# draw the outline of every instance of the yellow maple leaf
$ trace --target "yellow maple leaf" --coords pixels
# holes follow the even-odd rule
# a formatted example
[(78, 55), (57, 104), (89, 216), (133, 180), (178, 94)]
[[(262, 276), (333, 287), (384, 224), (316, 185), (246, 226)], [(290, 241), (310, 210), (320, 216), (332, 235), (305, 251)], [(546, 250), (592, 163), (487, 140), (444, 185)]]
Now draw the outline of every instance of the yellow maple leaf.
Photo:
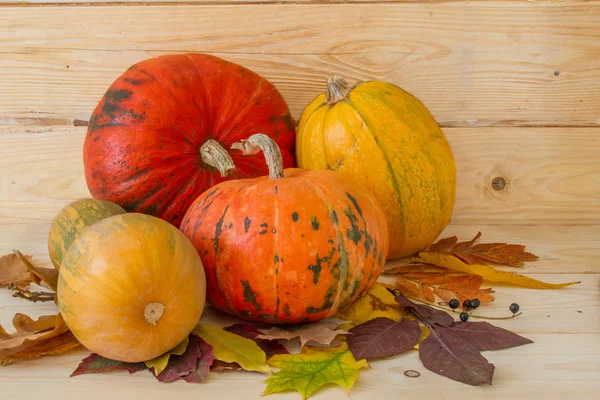
[(345, 343), (341, 345), (321, 350), (307, 346), (306, 350), (300, 354), (282, 354), (271, 357), (268, 362), (272, 366), (281, 370), (267, 379), (267, 387), (263, 394), (267, 395), (288, 390), (296, 390), (306, 399), (324, 385), (334, 383), (344, 388), (349, 392), (359, 376), (359, 370), (363, 368), (369, 368), (369, 364), (364, 360), (356, 361)]
[(194, 334), (196, 334), (213, 347), (213, 352), (216, 359), (230, 363), (234, 362), (239, 364), (245, 370), (252, 371), (256, 371), (268, 374), (272, 372), (266, 361), (266, 354), (254, 341), (224, 330), (216, 326), (207, 324), (198, 324), (194, 330)]
[(486, 265), (468, 264), (457, 257), (451, 255), (447, 255), (439, 253), (427, 252), (422, 252), (417, 254), (413, 261), (427, 263), (465, 273), (470, 274), (474, 274), (482, 276), (484, 280), (495, 283), (503, 283), (535, 289), (559, 289), (571, 285), (576, 284), (581, 282), (572, 282), (556, 284), (548, 283), (544, 282), (518, 274), (495, 269)]
[(384, 284), (378, 282), (361, 298), (356, 301), (348, 308), (336, 315), (336, 317), (358, 322), (365, 322), (378, 317), (385, 317), (397, 321), (401, 316), (401, 308), (398, 307), (398, 303), (394, 300), (394, 295), (389, 292)]
[(189, 337), (187, 337), (181, 343), (171, 350), (151, 360), (146, 361), (145, 363), (148, 368), (154, 368), (154, 372), (157, 377), (167, 366), (171, 355), (182, 355), (185, 351), (189, 343)]

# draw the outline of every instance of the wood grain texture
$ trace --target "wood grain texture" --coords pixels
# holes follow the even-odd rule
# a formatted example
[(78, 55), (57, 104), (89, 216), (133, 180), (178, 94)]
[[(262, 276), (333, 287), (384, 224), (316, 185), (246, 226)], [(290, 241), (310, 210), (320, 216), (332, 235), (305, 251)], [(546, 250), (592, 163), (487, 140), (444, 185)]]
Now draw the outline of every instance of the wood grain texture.
[[(600, 225), (600, 153), (599, 128), (445, 128), (444, 131), (452, 147), (457, 168), (457, 196), (452, 221), (458, 224), (513, 225)], [(0, 179), (0, 214), (3, 223), (47, 223), (69, 200), (90, 195), (83, 175), (82, 147), (87, 127), (29, 127), (9, 126), (0, 128), (0, 167), (3, 173)], [(505, 188), (499, 191), (491, 188), (495, 177), (503, 177), (506, 182)]]
[[(466, 240), (481, 230), (485, 241), (508, 241), (525, 244), (545, 262), (531, 263), (531, 273), (599, 273), (600, 249), (597, 244), (600, 225), (600, 143), (597, 139), (600, 131), (594, 128), (445, 128), (445, 133), (454, 151), (457, 167), (457, 198), (451, 224), (442, 235), (458, 235)], [(84, 178), (81, 150), (86, 127), (36, 127), (10, 126), (0, 128), (0, 248), (3, 253), (10, 252), (19, 242), (27, 245), (20, 250), (31, 253), (48, 266), (46, 238), (51, 220), (62, 207), (75, 199), (90, 196)], [(508, 184), (504, 191), (492, 190), (491, 183), (495, 176), (504, 176)]]
[[(600, 343), (597, 339), (600, 327), (600, 275), (566, 275), (569, 280), (584, 279), (582, 286), (550, 292), (510, 288), (498, 288), (498, 301), (494, 304), (482, 306), (478, 312), (490, 315), (507, 315), (510, 302), (518, 300), (524, 313), (518, 318), (502, 321), (493, 321), (493, 324), (512, 330), (535, 342), (526, 346), (494, 352), (484, 352), (484, 356), (496, 366), (493, 387), (470, 387), (436, 375), (424, 369), (415, 350), (392, 359), (371, 361), (371, 369), (363, 371), (351, 393), (353, 399), (373, 398), (397, 399), (398, 392), (409, 393), (415, 398), (431, 398), (432, 387), (446, 399), (482, 398), (497, 399), (513, 398), (522, 399), (548, 398), (548, 388), (552, 388), (551, 398), (566, 398), (574, 395), (589, 398), (600, 391), (597, 373), (600, 368)], [(160, 384), (146, 372), (130, 375), (121, 372), (68, 378), (81, 359), (90, 353), (81, 348), (62, 355), (20, 362), (2, 368), (0, 375), (0, 391), (10, 394), (10, 399), (28, 399), (46, 393), (60, 393), (60, 399), (81, 399), (81, 393), (94, 394), (106, 393), (106, 388), (111, 387), (111, 398), (118, 399), (140, 398), (142, 394), (145, 399), (161, 399), (175, 395), (180, 399), (215, 398), (235, 399), (260, 398), (265, 386), (265, 375), (247, 372), (212, 373), (202, 385), (176, 384)], [(6, 326), (16, 312), (37, 316), (57, 312), (55, 304), (32, 304), (20, 299), (12, 298), (7, 290), (0, 290), (0, 323)], [(208, 307), (201, 321), (225, 326), (237, 321)], [(331, 386), (315, 393), (314, 399), (344, 399), (348, 396), (342, 389)], [(421, 372), (419, 379), (406, 378), (403, 373), (410, 369)], [(273, 398), (298, 399), (297, 393), (282, 393)], [(542, 275), (545, 280), (553, 276)]]
[(72, 124), (74, 120), (85, 121), (110, 83), (129, 66), (146, 58), (173, 52), (207, 52), (247, 66), (273, 82), (286, 98), (296, 120), (307, 104), (324, 89), (325, 75), (340, 74), (351, 80), (380, 79), (397, 84), (420, 98), (443, 126), (537, 125), (550, 126), (600, 126), (600, 21), (599, 2), (553, 2), (460, 1), (456, 2), (373, 4), (273, 4), (245, 7), (243, 20), (233, 19), (239, 5), (186, 5), (131, 7), (116, 6), (2, 7), (0, 22), (0, 85), (4, 94), (0, 99), (0, 124)]

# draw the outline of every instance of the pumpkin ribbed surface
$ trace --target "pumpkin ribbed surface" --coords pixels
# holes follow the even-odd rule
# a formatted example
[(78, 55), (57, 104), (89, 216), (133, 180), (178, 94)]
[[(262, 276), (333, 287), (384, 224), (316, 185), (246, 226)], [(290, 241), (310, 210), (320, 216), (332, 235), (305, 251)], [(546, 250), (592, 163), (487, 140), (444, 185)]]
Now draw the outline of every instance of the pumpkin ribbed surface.
[(216, 308), (246, 319), (264, 322), (289, 324), (316, 321), (333, 315), (348, 306), (375, 283), (384, 265), (388, 249), (388, 234), (383, 212), (371, 194), (337, 173), (326, 171), (305, 171), (298, 169), (286, 169), (282, 179), (259, 178), (221, 183), (202, 195), (192, 204), (182, 223), (181, 229), (191, 240), (200, 253), (207, 273), (208, 297)]
[(77, 235), (79, 233), (88, 227), (110, 216), (126, 213), (118, 204), (108, 201), (90, 198), (77, 200), (62, 208), (52, 221), (48, 237), (48, 247), (50, 258), (55, 268), (58, 270), (65, 254)]
[(187, 238), (176, 228), (163, 220), (147, 215), (132, 213), (110, 217), (95, 224), (81, 233), (75, 240), (65, 255), (59, 275), (57, 293), (60, 310), (67, 325), (79, 341), (88, 349), (110, 359), (131, 362), (145, 361), (159, 356), (183, 341), (196, 325), (203, 312), (206, 293), (206, 280), (203, 266), (196, 250)]
[[(295, 126), (284, 99), (272, 83), (245, 67), (208, 54), (187, 53), (164, 55), (144, 60), (130, 67), (112, 83), (92, 113), (83, 148), (83, 155), (86, 183), (93, 197), (113, 201), (129, 212), (139, 212), (159, 217), (177, 226), (189, 206), (196, 197), (215, 184), (224, 180), (262, 176), (268, 172), (263, 157), (240, 157), (234, 152), (228, 155), (231, 144), (259, 131), (270, 136), (280, 145), (285, 167), (294, 167)], [(221, 152), (221, 158), (232, 158), (236, 167), (234, 171), (222, 170), (217, 164), (211, 164), (204, 156), (204, 149)]]
[(379, 81), (370, 81), (359, 84), (332, 102), (325, 94), (320, 95), (305, 109), (300, 120), (297, 132), (296, 154), (299, 167), (314, 170), (335, 170), (368, 187), (376, 196), (385, 211), (390, 237), (390, 249), (389, 258), (396, 258), (412, 254), (425, 248), (432, 243), (449, 223), (455, 199), (456, 176), (454, 160), (450, 146), (434, 118), (420, 101), (395, 85)]

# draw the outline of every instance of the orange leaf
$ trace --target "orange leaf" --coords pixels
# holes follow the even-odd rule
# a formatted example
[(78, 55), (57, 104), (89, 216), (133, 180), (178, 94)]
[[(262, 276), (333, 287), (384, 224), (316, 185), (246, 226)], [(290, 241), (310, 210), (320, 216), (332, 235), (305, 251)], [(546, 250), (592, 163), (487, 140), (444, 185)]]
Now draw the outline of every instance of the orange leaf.
[(442, 272), (448, 269), (438, 267), (428, 264), (405, 264), (388, 269), (383, 271), (384, 274), (401, 274), (413, 272), (424, 272), (425, 270), (430, 271), (430, 270)]
[[(31, 282), (30, 274), (26, 265), (17, 254), (12, 253), (0, 257), (0, 287), (6, 286), (12, 283), (16, 285), (21, 286), (28, 284)], [(32, 256), (25, 256), (30, 259)]]
[(426, 300), (430, 302), (434, 302), (435, 300), (435, 296), (433, 290), (428, 286), (421, 286), (421, 290), (423, 295)]
[(30, 359), (48, 355), (53, 355), (60, 354), (79, 346), (79, 342), (72, 333), (69, 331), (43, 341), (39, 341), (32, 344), (25, 344), (9, 351), (0, 351), (0, 364), (5, 365), (19, 359)]
[(477, 289), (482, 285), (484, 280), (482, 276), (478, 275), (462, 275), (458, 276), (447, 284), (449, 290), (458, 291), (473, 290)]
[(449, 290), (443, 286), (439, 286), (435, 288), (434, 287), (434, 291), (437, 296), (438, 296), (443, 300), (448, 303), (453, 299), (456, 298), (458, 299), (458, 295), (454, 292)]
[(419, 279), (433, 278), (441, 276), (445, 276), (444, 273), (436, 272), (413, 272), (409, 273), (401, 274), (404, 278), (413, 280), (415, 279)]
[(454, 252), (465, 251), (471, 247), (474, 243), (475, 241), (481, 237), (481, 232), (478, 232), (476, 236), (471, 240), (466, 242), (460, 242), (454, 245), (450, 250)]
[(437, 242), (433, 244), (429, 247), (429, 251), (436, 252), (441, 252), (450, 250), (457, 242), (458, 240), (457, 236), (454, 236), (443, 239), (442, 239)]
[(459, 251), (461, 252), (454, 252), (453, 254), (457, 257), (461, 259), (468, 264), (474, 265), (478, 264), (483, 265), (487, 265), (485, 260), (484, 260), (480, 258), (475, 254), (463, 251)]
[(497, 247), (501, 247), (506, 245), (506, 243), (487, 243), (485, 244), (481, 244), (473, 246), (470, 250), (472, 252), (479, 252), (486, 253), (490, 251), (492, 249)]
[(470, 265), (458, 258), (452, 255), (451, 256), (430, 252), (420, 252), (413, 260), (417, 262), (423, 262), (438, 265), (442, 267), (469, 274), (476, 274), (480, 275), (487, 281), (497, 283), (504, 283), (528, 288), (549, 290), (558, 289), (575, 284), (581, 283), (581, 281), (560, 283), (556, 284), (548, 283), (525, 276), (514, 273), (498, 270), (485, 265)]
[(405, 295), (417, 297), (420, 297), (421, 291), (419, 287), (416, 283), (409, 281), (399, 276), (396, 281), (399, 290)]

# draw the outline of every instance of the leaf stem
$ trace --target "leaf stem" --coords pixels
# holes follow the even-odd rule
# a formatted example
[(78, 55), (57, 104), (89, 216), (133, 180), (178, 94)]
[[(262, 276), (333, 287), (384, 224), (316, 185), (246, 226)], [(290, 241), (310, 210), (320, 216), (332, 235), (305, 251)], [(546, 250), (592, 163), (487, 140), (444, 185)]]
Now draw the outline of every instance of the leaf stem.
[(22, 298), (34, 302), (43, 302), (54, 301), (55, 297), (56, 297), (56, 293), (44, 292), (32, 292), (25, 289), (20, 288), (12, 283), (7, 287), (14, 292), (12, 296)]
[[(429, 303), (419, 299), (409, 296), (405, 296), (411, 300), (415, 300), (422, 303), (445, 311), (450, 312), (457, 314), (461, 313), (457, 311), (450, 308), (443, 307), (433, 303)], [(471, 318), (483, 319), (492, 320), (504, 320), (514, 318), (522, 314), (522, 312), (517, 313), (510, 316), (504, 317), (490, 317), (471, 314), (470, 315)]]

